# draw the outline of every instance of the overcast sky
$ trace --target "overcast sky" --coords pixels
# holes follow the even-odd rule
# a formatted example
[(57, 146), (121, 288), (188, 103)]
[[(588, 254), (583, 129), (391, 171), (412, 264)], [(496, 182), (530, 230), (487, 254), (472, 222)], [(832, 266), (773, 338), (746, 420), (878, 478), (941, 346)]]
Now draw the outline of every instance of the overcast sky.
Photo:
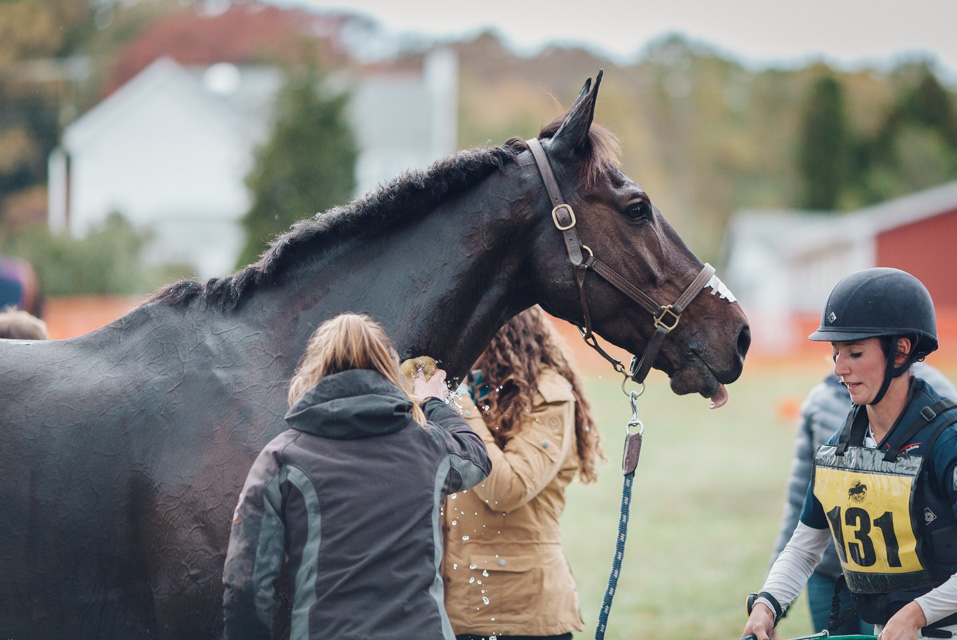
[(389, 30), (439, 36), (471, 34), (483, 28), (493, 27), (520, 51), (533, 52), (547, 41), (584, 45), (598, 49), (620, 61), (632, 60), (648, 41), (667, 33), (679, 32), (711, 44), (747, 63), (798, 64), (823, 57), (834, 65), (855, 66), (865, 63), (887, 64), (915, 51), (932, 55), (943, 65), (949, 80), (957, 80), (957, 0), (744, 0), (657, 0), (649, 3), (638, 0), (466, 0), (273, 0), (285, 4), (308, 4), (323, 8), (345, 8), (369, 14)]

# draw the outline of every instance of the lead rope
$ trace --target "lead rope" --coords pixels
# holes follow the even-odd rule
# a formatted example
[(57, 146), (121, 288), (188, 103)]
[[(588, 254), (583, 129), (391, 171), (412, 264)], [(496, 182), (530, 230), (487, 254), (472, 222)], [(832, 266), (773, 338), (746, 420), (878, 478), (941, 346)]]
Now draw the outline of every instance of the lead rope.
[(633, 481), (642, 443), (643, 424), (638, 418), (637, 398), (644, 392), (644, 384), (640, 391), (630, 391), (629, 398), (632, 410), (632, 417), (626, 425), (626, 435), (622, 461), (622, 470), (624, 477), (616, 548), (608, 583), (604, 596), (595, 635), (595, 640), (603, 640), (623, 561), (631, 505)]

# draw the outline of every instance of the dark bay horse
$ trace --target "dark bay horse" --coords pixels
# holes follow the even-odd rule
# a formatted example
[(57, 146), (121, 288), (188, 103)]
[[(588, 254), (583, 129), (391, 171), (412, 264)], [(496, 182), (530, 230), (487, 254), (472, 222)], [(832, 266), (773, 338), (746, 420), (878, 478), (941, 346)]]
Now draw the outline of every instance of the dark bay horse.
[[(320, 322), (346, 310), (366, 312), (384, 325), (403, 357), (428, 354), (439, 360), (453, 378), (463, 376), (499, 327), (517, 312), (537, 303), (554, 315), (582, 325), (584, 296), (595, 332), (618, 346), (639, 354), (655, 330), (649, 313), (602, 278), (591, 275), (580, 289), (542, 179), (525, 140), (513, 139), (498, 147), (460, 152), (423, 172), (410, 172), (355, 202), (300, 222), (276, 241), (260, 261), (226, 278), (171, 284), (124, 318), (82, 337), (52, 342), (0, 341), (0, 639), (131, 638), (209, 639), (221, 635), (221, 576), (232, 511), (248, 468), (260, 448), (284, 427), (286, 385), (309, 336)], [(565, 197), (577, 216), (577, 233), (590, 252), (658, 302), (675, 301), (703, 268), (639, 187), (617, 169), (614, 138), (592, 122), (600, 76), (593, 85), (589, 79), (570, 111), (544, 127), (539, 137)], [(719, 398), (740, 373), (749, 341), (748, 323), (739, 305), (719, 292), (718, 282), (695, 297), (653, 362), (668, 374), (674, 391)]]

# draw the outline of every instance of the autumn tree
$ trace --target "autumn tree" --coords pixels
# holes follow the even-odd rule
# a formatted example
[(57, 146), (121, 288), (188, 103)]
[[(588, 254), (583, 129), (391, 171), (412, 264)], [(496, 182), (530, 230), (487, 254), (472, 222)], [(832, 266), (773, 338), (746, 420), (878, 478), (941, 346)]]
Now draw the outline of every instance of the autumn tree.
[(242, 221), (247, 235), (247, 243), (239, 259), (240, 266), (255, 261), (271, 240), (294, 222), (347, 201), (351, 198), (356, 187), (355, 168), (358, 152), (358, 146), (347, 119), (348, 94), (331, 91), (324, 82), (323, 76), (315, 65), (305, 65), (291, 70), (277, 100), (275, 120), (271, 137), (255, 154), (254, 166), (246, 181), (254, 202)]

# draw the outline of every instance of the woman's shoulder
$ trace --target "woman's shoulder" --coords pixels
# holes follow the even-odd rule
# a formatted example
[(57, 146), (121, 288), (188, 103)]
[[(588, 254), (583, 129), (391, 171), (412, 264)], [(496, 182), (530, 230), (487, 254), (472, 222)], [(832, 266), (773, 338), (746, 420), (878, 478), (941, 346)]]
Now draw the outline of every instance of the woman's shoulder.
[(572, 388), (572, 383), (554, 369), (547, 367), (542, 370), (539, 377), (538, 384), (538, 389), (539, 401), (546, 404), (574, 401), (575, 397)]

